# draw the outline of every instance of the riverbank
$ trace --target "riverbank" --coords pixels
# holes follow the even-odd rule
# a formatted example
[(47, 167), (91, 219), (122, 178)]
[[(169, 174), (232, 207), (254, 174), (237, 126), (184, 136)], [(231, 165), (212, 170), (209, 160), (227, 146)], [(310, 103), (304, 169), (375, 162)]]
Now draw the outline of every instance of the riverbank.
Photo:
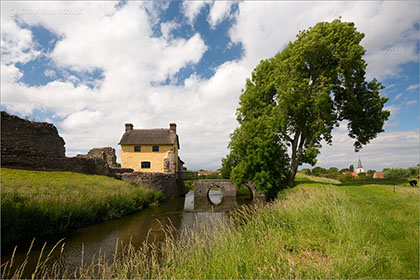
[(76, 273), (60, 274), (53, 269), (37, 274), (35, 278), (117, 278), (121, 279), (142, 278), (222, 279), (229, 278), (243, 279), (256, 278), (266, 279), (301, 278), (339, 278), (344, 279), (367, 278), (406, 278), (419, 279), (419, 216), (418, 189), (411, 188), (407, 184), (397, 185), (394, 193), (393, 186), (381, 185), (347, 185), (332, 181), (327, 182), (320, 179), (316, 183), (309, 177), (298, 177), (298, 186), (281, 194), (278, 200), (265, 206), (259, 205), (243, 208), (231, 216), (229, 223), (222, 222), (218, 227), (205, 225), (199, 230), (183, 233), (180, 238), (169, 234), (164, 242), (156, 243), (144, 243), (140, 248), (128, 245), (117, 255), (113, 262), (107, 264), (100, 258), (89, 266), (80, 267)]
[(69, 172), (45, 171), (34, 171), (15, 169), (1, 168), (1, 221), (2, 243), (9, 243), (21, 239), (64, 232), (69, 229), (81, 227), (107, 220), (118, 218), (157, 203), (162, 199), (162, 193), (144, 187), (103, 176), (91, 175)]

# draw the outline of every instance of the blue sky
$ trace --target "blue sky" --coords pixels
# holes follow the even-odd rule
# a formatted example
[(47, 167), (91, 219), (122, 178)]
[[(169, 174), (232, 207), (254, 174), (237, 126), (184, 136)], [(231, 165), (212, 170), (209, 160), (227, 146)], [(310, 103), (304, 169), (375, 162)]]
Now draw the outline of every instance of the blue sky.
[(336, 166), (340, 168), (355, 164), (360, 156), (366, 168), (379, 170), (385, 167), (416, 165), (419, 161), (419, 3), (415, 1), (394, 2), (382, 1), (356, 2), (291, 2), (217, 1), (103, 2), (12, 2), (2, 1), (1, 108), (19, 116), (40, 121), (54, 122), (65, 142), (68, 156), (86, 152), (92, 147), (111, 146), (119, 151), (118, 142), (124, 130), (124, 123), (131, 122), (135, 128), (167, 127), (170, 122), (177, 122), (181, 143), (181, 157), (191, 169), (220, 169), (220, 159), (226, 155), (229, 136), (237, 126), (235, 112), (242, 89), (253, 68), (263, 59), (271, 57), (283, 49), (299, 30), (308, 28), (320, 21), (330, 21), (341, 16), (344, 21), (354, 21), (358, 30), (366, 34), (361, 44), (367, 49), (365, 58), (368, 63), (367, 79), (375, 77), (387, 87), (381, 93), (389, 98), (386, 106), (392, 113), (383, 133), (359, 153), (354, 153), (351, 140), (346, 134), (345, 123), (334, 132), (333, 145), (323, 147), (317, 164), (324, 167)]

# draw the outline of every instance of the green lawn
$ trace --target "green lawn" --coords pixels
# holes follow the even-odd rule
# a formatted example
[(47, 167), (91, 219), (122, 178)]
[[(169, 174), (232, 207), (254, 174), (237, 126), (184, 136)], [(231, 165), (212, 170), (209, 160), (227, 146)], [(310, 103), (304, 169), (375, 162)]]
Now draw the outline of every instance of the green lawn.
[(419, 199), (418, 190), (405, 185), (398, 185), (394, 194), (392, 186), (369, 185), (351, 186), (342, 185), (335, 180), (299, 176), (297, 187), (280, 195), (285, 198), (269, 205), (251, 210), (245, 210), (233, 216), (232, 221), (236, 226), (219, 230), (209, 229), (193, 236), (187, 243), (173, 240), (163, 245), (162, 255), (154, 260), (146, 259), (140, 251), (128, 251), (126, 257), (113, 268), (106, 269), (107, 277), (128, 278), (181, 278), (194, 279), (257, 278), (261, 279), (308, 278), (377, 278), (419, 278)]
[(230, 226), (223, 223), (219, 228), (207, 226), (200, 231), (187, 233), (188, 238), (167, 237), (166, 242), (145, 244), (138, 249), (128, 245), (123, 253), (111, 263), (104, 263), (101, 259), (87, 267), (80, 268), (76, 275), (68, 274), (62, 275), (55, 271), (48, 271), (37, 278), (97, 278), (198, 279), (277, 279), (294, 278), (307, 279), (321, 278), (358, 279), (362, 278), (381, 279), (419, 278), (419, 196), (418, 189), (411, 188), (406, 184), (398, 185), (393, 193), (393, 186), (375, 185), (347, 185), (334, 181), (299, 175), (297, 187), (280, 194), (278, 200), (269, 204), (243, 208), (231, 215)]
[(117, 218), (141, 209), (159, 201), (162, 197), (161, 193), (153, 190), (104, 176), (79, 174), (81, 173), (46, 171), (33, 171), (5, 168), (1, 168), (1, 222), (2, 242), (10, 242), (23, 238), (32, 238), (37, 236), (62, 232), (70, 228), (75, 228), (110, 219)]

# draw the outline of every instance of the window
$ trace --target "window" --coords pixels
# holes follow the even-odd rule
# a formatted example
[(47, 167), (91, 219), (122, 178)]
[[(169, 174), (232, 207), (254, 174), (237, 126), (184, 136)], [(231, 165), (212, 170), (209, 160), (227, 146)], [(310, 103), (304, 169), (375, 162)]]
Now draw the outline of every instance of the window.
[(151, 168), (151, 163), (146, 161), (142, 162), (141, 163), (141, 168), (143, 169), (147, 168)]
[(134, 152), (141, 152), (141, 146), (135, 146), (134, 148)]
[(153, 146), (153, 152), (159, 152), (159, 146)]

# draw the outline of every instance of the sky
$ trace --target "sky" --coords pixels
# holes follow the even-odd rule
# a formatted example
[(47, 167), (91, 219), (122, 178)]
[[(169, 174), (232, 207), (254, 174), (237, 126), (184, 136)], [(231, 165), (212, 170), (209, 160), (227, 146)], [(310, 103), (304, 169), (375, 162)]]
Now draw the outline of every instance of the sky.
[(1, 109), (24, 118), (54, 123), (66, 143), (66, 156), (89, 152), (90, 148), (110, 146), (116, 149), (119, 161), (120, 149), (118, 143), (124, 131), (124, 123), (132, 123), (135, 128), (169, 128), (169, 123), (176, 122), (181, 146), (180, 155), (186, 167), (193, 170), (204, 169), (215, 170), (221, 167), (221, 160), (228, 152), (229, 136), (238, 125), (235, 114), (241, 92), (252, 71), (261, 60), (270, 58), (284, 49), (288, 42), (295, 40), (297, 33), (322, 21), (331, 21), (340, 17), (345, 21), (352, 21), (365, 36), (361, 43), (366, 48), (367, 80), (376, 78), (386, 87), (380, 94), (389, 98), (386, 107), (392, 115), (385, 125), (385, 131), (359, 152), (354, 152), (353, 141), (347, 134), (346, 124), (342, 123), (333, 133), (333, 142), (331, 146), (324, 144), (318, 159), (317, 166), (345, 168), (361, 159), (365, 169), (381, 170), (386, 167), (410, 167), (420, 162), (419, 139), (419, 31), (420, 5), (418, 1), (266, 1), (103, 1), (46, 2), (26, 1), (1, 1)]

